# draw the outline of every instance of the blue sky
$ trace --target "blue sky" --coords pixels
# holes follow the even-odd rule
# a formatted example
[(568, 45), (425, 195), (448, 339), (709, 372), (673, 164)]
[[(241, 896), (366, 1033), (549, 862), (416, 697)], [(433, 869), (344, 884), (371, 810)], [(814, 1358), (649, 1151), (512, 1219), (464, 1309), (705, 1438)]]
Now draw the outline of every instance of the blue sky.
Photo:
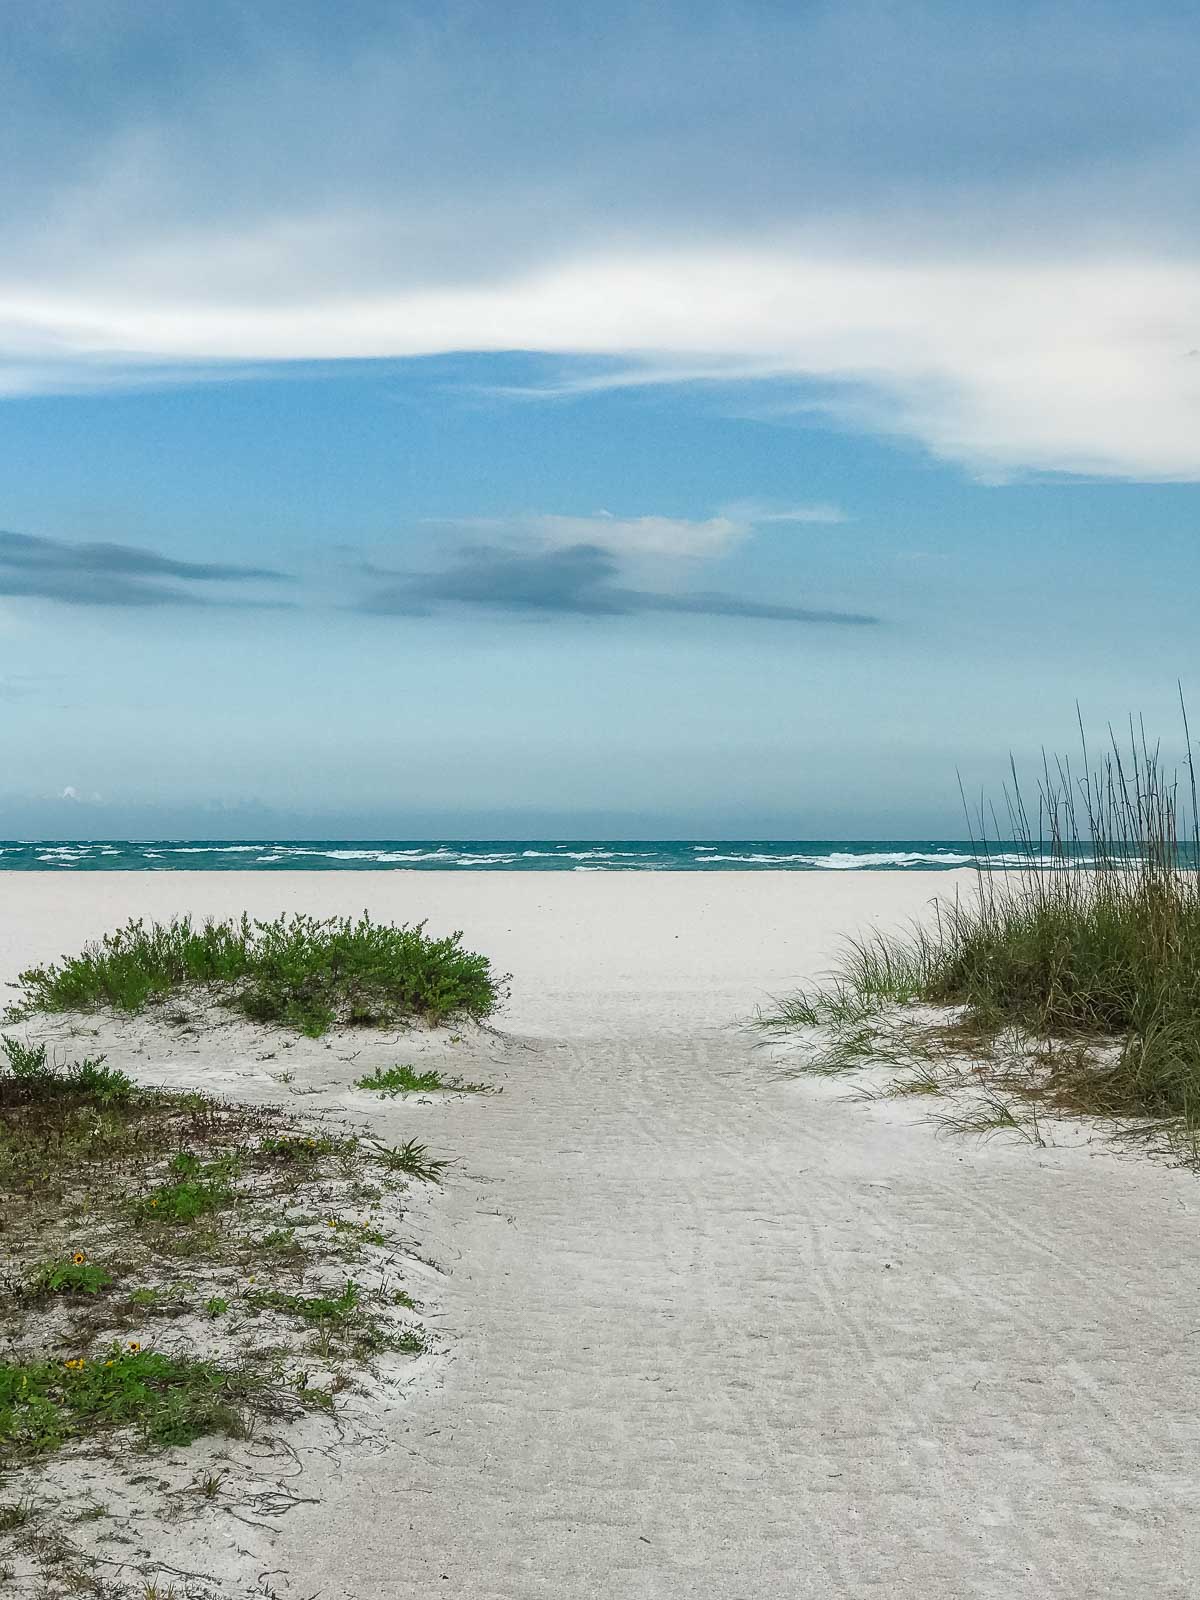
[(0, 706), (6, 728), (0, 831), (508, 835), (613, 833), (913, 837), (960, 833), (956, 780), (995, 786), (1008, 758), (1071, 742), (1076, 699), (1094, 727), (1135, 710), (1172, 739), (1177, 678), (1200, 704), (1193, 598), (1200, 582), (1200, 228), (1197, 221), (1200, 39), (1186, 7), (728, 4), (610, 6), (348, 5), (253, 4), (97, 3), (8, 7), (0, 102)]

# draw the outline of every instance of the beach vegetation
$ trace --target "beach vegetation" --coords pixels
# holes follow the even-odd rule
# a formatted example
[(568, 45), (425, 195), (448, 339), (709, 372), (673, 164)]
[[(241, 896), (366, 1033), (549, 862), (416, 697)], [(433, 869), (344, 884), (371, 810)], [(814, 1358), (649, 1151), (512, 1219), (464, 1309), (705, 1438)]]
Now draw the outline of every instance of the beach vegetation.
[(82, 1294), (95, 1295), (112, 1286), (114, 1280), (106, 1268), (88, 1261), (84, 1253), (76, 1251), (72, 1256), (35, 1265), (29, 1274), (28, 1287), (31, 1294), (59, 1295), (68, 1294)]
[(373, 1146), (374, 1159), (387, 1171), (402, 1174), (436, 1184), (440, 1183), (442, 1174), (451, 1163), (447, 1159), (430, 1157), (427, 1146), (411, 1137), (401, 1145), (390, 1147), (379, 1144)]
[(401, 1094), (435, 1092), (487, 1093), (490, 1085), (464, 1081), (461, 1077), (444, 1075), (435, 1069), (420, 1070), (408, 1065), (396, 1065), (382, 1069), (378, 1069), (356, 1080), (356, 1087), (374, 1091), (380, 1094), (393, 1097)]
[(42, 1455), (72, 1441), (123, 1428), (134, 1429), (146, 1445), (184, 1445), (209, 1432), (245, 1437), (245, 1407), (263, 1395), (264, 1377), (213, 1362), (147, 1350), (133, 1340), (126, 1345), (115, 1343), (91, 1357), (81, 1355), (64, 1359), (0, 1360), (0, 1452)]
[(378, 1026), (418, 1017), (437, 1024), (453, 1016), (486, 1017), (499, 1002), (504, 981), (494, 977), (487, 957), (463, 949), (460, 932), (438, 939), (425, 934), (425, 924), (397, 925), (373, 922), (370, 917), (318, 919), (300, 914), (269, 921), (234, 920), (195, 922), (187, 915), (162, 924), (136, 919), (56, 963), (30, 968), (20, 974), (14, 1017), (39, 1012), (90, 1012), (102, 1007), (133, 1014), (191, 991), (203, 991), (255, 1021), (280, 1024), (317, 1037), (333, 1026)]
[(1037, 1104), (1057, 1112), (1107, 1118), (1125, 1133), (1166, 1137), (1174, 1150), (1195, 1150), (1200, 1124), (1200, 849), (1196, 770), (1184, 712), (1185, 760), (1173, 770), (1137, 726), (1121, 741), (1112, 735), (1099, 761), (1090, 760), (1082, 729), (1080, 758), (1044, 761), (1036, 792), (1027, 799), (1014, 768), (1003, 798), (1009, 836), (1000, 841), (993, 810), (990, 829), (976, 829), (978, 865), (974, 894), (937, 904), (934, 917), (899, 937), (877, 932), (849, 944), (829, 983), (787, 999), (764, 1022), (775, 1031), (813, 1030), (812, 1069), (829, 1072), (890, 1063), (908, 1069), (891, 1087), (896, 1094), (928, 1093), (933, 1085), (1003, 1089), (978, 1115), (980, 1133), (1036, 1123)]
[[(411, 1316), (412, 1301), (394, 1286), (398, 1247), (389, 1234), (386, 1198), (414, 1174), (434, 1176), (443, 1166), (413, 1141), (393, 1151), (267, 1107), (225, 1102), (197, 1093), (144, 1088), (122, 1074), (120, 1093), (96, 1063), (51, 1064), (43, 1047), (9, 1037), (0, 1074), (0, 1211), (12, 1242), (10, 1284), (3, 1311), (5, 1353), (0, 1365), (0, 1473), (58, 1449), (100, 1447), (118, 1433), (148, 1449), (187, 1442), (207, 1432), (244, 1436), (259, 1418), (284, 1418), (306, 1408), (330, 1409), (334, 1392), (355, 1384), (357, 1371), (388, 1351), (401, 1356), (429, 1348)], [(313, 1385), (296, 1363), (313, 1331), (319, 1336), (332, 1387)], [(175, 1319), (171, 1351), (156, 1350), (146, 1327), (163, 1316)], [(376, 1209), (365, 1224), (345, 1214), (366, 1196)]]

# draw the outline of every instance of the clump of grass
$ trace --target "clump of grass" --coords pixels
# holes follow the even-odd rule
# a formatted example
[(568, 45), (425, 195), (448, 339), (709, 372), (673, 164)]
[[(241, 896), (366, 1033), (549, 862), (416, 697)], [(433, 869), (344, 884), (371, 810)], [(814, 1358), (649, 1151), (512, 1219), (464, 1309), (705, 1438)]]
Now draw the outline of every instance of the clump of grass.
[(147, 1445), (184, 1445), (206, 1433), (244, 1434), (246, 1407), (265, 1398), (263, 1379), (210, 1362), (113, 1344), (106, 1357), (60, 1361), (0, 1361), (0, 1445), (6, 1453), (36, 1455), (52, 1452), (70, 1441), (121, 1428), (134, 1427)]
[(441, 1175), (450, 1164), (449, 1160), (430, 1157), (428, 1147), (411, 1137), (401, 1145), (390, 1148), (381, 1144), (373, 1146), (374, 1158), (388, 1171), (401, 1173), (436, 1184), (441, 1182)]
[[(1105, 755), (1093, 766), (1081, 728), (1082, 764), (1074, 771), (1069, 760), (1044, 761), (1035, 804), (1027, 804), (1015, 771), (1005, 795), (1011, 839), (979, 838), (977, 892), (969, 900), (939, 905), (934, 923), (897, 939), (878, 934), (851, 945), (830, 989), (798, 995), (766, 1021), (777, 1027), (825, 1025), (839, 1035), (895, 1006), (919, 1002), (961, 1008), (959, 1035), (986, 1048), (1008, 1029), (1036, 1042), (1038, 1072), (1025, 1075), (1020, 1091), (1064, 1110), (1118, 1119), (1163, 1118), (1191, 1137), (1200, 1129), (1200, 827), (1196, 773), (1184, 712), (1185, 758), (1181, 774), (1169, 768), (1142, 730), (1131, 727), (1127, 746), (1110, 737)], [(992, 1105), (992, 1127), (1007, 1127), (1007, 1108)]]
[(465, 1082), (461, 1077), (446, 1077), (434, 1068), (420, 1071), (410, 1065), (398, 1065), (375, 1071), (356, 1080), (355, 1086), (390, 1096), (416, 1092), (450, 1091), (454, 1092), (485, 1093), (489, 1091), (489, 1084)]
[(0, 1504), (0, 1533), (7, 1533), (25, 1526), (35, 1517), (38, 1509), (37, 1503), (30, 1495), (15, 1501)]
[(353, 1280), (347, 1279), (341, 1292), (335, 1297), (324, 1295), (305, 1296), (273, 1290), (252, 1292), (246, 1296), (246, 1305), (259, 1310), (273, 1310), (291, 1315), (309, 1323), (345, 1323), (357, 1315), (361, 1300), (361, 1289)]
[[(427, 1348), (423, 1333), (411, 1326), (389, 1326), (371, 1313), (363, 1302), (363, 1292), (353, 1279), (346, 1279), (340, 1293), (305, 1295), (274, 1290), (250, 1292), (244, 1301), (251, 1311), (269, 1311), (289, 1317), (311, 1329), (315, 1336), (312, 1348), (325, 1359), (335, 1358), (346, 1349), (360, 1359), (367, 1359), (387, 1349), (404, 1353), (417, 1353)], [(381, 1305), (389, 1302), (381, 1295), (376, 1297)]]
[(58, 963), (26, 970), (20, 975), (18, 1013), (88, 1011), (105, 1006), (131, 1014), (192, 988), (210, 989), (225, 1004), (258, 1021), (278, 1022), (317, 1037), (334, 1024), (378, 1025), (416, 1016), (438, 1023), (455, 1014), (483, 1018), (499, 1003), (503, 980), (496, 981), (486, 957), (462, 949), (460, 932), (438, 940), (425, 935), (423, 924), (397, 926), (375, 923), (365, 913), (361, 919), (317, 919), (300, 914), (271, 921), (233, 920), (195, 925), (188, 916), (151, 925), (137, 919)]

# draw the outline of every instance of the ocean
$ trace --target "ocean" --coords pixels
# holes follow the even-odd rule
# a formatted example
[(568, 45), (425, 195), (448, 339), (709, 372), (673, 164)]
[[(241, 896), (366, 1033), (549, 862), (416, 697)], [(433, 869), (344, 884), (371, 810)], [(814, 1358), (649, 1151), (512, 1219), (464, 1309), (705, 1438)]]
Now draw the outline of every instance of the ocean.
[[(974, 867), (980, 859), (977, 849), (963, 841), (535, 841), (216, 841), (161, 840), (155, 841), (7, 841), (0, 844), (0, 871), (194, 871), (467, 870), (612, 872), (617, 871), (667, 871), (712, 872), (736, 870), (834, 871), (855, 870), (950, 870)], [(989, 845), (987, 859), (992, 867), (1018, 866), (1026, 859), (1013, 845)]]

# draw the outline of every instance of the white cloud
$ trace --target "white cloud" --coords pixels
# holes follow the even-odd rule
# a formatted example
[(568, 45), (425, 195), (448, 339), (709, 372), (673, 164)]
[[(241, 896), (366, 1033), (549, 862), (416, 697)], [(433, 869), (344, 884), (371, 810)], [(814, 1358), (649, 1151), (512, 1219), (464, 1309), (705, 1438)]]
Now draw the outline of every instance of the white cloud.
[(123, 287), (81, 292), (0, 281), (0, 348), (18, 349), (25, 370), (107, 362), (233, 362), (523, 349), (637, 358), (619, 381), (797, 377), (825, 386), (812, 404), (854, 426), (913, 438), (937, 455), (987, 475), (1040, 470), (1154, 479), (1200, 478), (1200, 261), (1131, 256), (896, 258), (815, 253), (796, 242), (770, 247), (596, 254), (491, 283), (355, 293), (353, 284), (313, 295), (300, 304), (178, 294), (163, 280), (141, 281), (133, 265)]

